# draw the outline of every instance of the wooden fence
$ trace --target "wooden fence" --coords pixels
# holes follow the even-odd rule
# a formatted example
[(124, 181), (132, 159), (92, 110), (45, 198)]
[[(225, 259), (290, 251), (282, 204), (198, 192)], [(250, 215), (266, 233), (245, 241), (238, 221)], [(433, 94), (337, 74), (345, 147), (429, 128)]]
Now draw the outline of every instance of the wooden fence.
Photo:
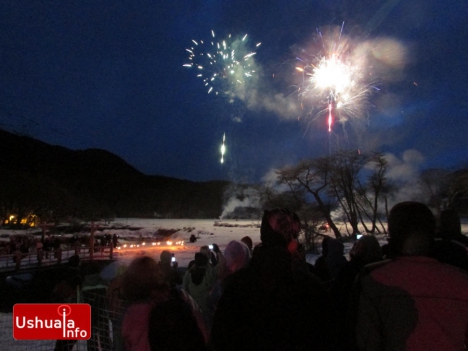
[(114, 250), (113, 246), (97, 246), (96, 244), (92, 250), (89, 246), (73, 247), (47, 251), (41, 250), (31, 253), (32, 252), (24, 253), (18, 251), (12, 254), (0, 255), (0, 271), (20, 271), (20, 270), (52, 265), (67, 262), (70, 257), (77, 254), (81, 260), (108, 259), (113, 259)]

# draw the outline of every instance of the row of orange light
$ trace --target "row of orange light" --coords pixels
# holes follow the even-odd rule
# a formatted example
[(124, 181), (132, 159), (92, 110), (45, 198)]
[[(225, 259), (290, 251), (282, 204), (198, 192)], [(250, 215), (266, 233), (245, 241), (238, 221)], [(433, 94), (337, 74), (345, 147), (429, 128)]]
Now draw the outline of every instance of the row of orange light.
[(118, 246), (117, 249), (122, 250), (120, 249), (131, 248), (138, 248), (146, 246), (160, 246), (165, 244), (167, 246), (182, 246), (184, 245), (184, 241), (183, 240), (181, 241), (177, 241), (173, 242), (173, 241), (160, 242), (152, 242), (151, 245), (146, 245), (146, 243), (144, 242), (140, 244), (125, 244), (121, 246)]

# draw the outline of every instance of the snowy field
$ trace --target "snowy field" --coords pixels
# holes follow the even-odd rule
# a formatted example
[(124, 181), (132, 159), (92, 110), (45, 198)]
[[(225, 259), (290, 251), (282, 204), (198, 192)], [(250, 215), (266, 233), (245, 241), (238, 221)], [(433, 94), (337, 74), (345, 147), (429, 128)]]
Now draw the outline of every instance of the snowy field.
[[(167, 250), (174, 253), (180, 268), (187, 267), (189, 262), (194, 259), (194, 255), (203, 245), (217, 244), (222, 252), (229, 242), (233, 240), (239, 240), (246, 235), (252, 239), (254, 246), (260, 242), (260, 220), (226, 220), (204, 219), (148, 219), (126, 218), (117, 218), (112, 221), (98, 223), (100, 229), (96, 232), (96, 236), (107, 234), (117, 234), (119, 238), (119, 248), (114, 251), (114, 258), (128, 263), (137, 256), (146, 255), (158, 259), (162, 250)], [(10, 236), (21, 235), (32, 233), (34, 229), (26, 230), (10, 230), (0, 229), (0, 240), (8, 241)], [(157, 238), (162, 239), (157, 235), (158, 231), (174, 232), (158, 245), (152, 245), (151, 241)], [(308, 255), (306, 258), (309, 263), (313, 263), (318, 255)], [(196, 243), (190, 243), (189, 238), (193, 233), (197, 238)], [(353, 243), (345, 243), (345, 251), (347, 254)], [(74, 234), (63, 234), (62, 239), (70, 237)], [(382, 244), (386, 242), (382, 234), (379, 239)], [(64, 260), (74, 252), (64, 253)], [(86, 235), (86, 233), (77, 233), (77, 235)], [(35, 260), (35, 254), (30, 259)], [(330, 232), (321, 234), (330, 235)], [(34, 232), (39, 233), (36, 228)]]
[[(100, 230), (95, 232), (96, 236), (107, 234), (118, 234), (120, 249), (115, 250), (114, 258), (127, 262), (131, 261), (134, 257), (146, 254), (158, 259), (162, 250), (168, 250), (174, 253), (180, 267), (186, 267), (202, 246), (216, 243), (222, 251), (231, 240), (239, 240), (245, 236), (250, 236), (255, 244), (260, 243), (260, 221), (244, 220), (225, 220), (159, 219), (117, 219), (108, 223), (99, 223)], [(9, 240), (9, 236), (22, 235), (33, 231), (0, 229), (0, 238), (5, 241)], [(151, 246), (151, 239), (158, 238), (157, 234), (159, 230), (174, 232), (158, 246)], [(192, 234), (197, 237), (196, 243), (190, 243), (189, 239)], [(61, 235), (62, 238), (70, 237), (74, 234)], [(83, 233), (76, 233), (82, 236)]]
[[(260, 220), (224, 220), (154, 219), (115, 219), (113, 222), (100, 224), (101, 229), (96, 235), (106, 233), (119, 235), (121, 249), (115, 251), (115, 258), (128, 264), (135, 257), (146, 254), (158, 260), (162, 250), (166, 249), (174, 253), (180, 268), (187, 267), (188, 263), (194, 259), (195, 253), (199, 251), (201, 246), (217, 243), (222, 252), (231, 240), (239, 240), (245, 236), (251, 236), (254, 245), (260, 243)], [(53, 348), (53, 342), (41, 341), (14, 341), (12, 337), (12, 315), (8, 313), (0, 313), (0, 338), (5, 341), (9, 350), (49, 350)], [(170, 231), (174, 233), (166, 241), (172, 241), (172, 245), (154, 246), (144, 241), (152, 237), (160, 230)], [(25, 231), (0, 230), (0, 237), (4, 240), (13, 235), (22, 235)], [(318, 254), (309, 254), (306, 258), (309, 263), (314, 263)], [(86, 350), (86, 343), (82, 342), (75, 346), (75, 350)], [(468, 222), (463, 221), (462, 230), (466, 235), (468, 231)], [(353, 243), (348, 241), (345, 245), (345, 252), (348, 253)], [(193, 233), (198, 239), (195, 243), (190, 243), (189, 238)], [(381, 235), (379, 240), (383, 245), (386, 241), (385, 236)], [(183, 244), (175, 245), (175, 242), (183, 241)], [(111, 229), (116, 226), (122, 229)], [(126, 249), (122, 246), (127, 244)], [(130, 245), (135, 245), (131, 249)]]
[[(215, 220), (196, 220), (182, 219), (178, 220), (168, 219), (116, 219), (115, 223), (120, 223), (143, 229), (135, 230), (105, 230), (104, 232), (112, 234), (116, 233), (121, 238), (136, 239), (141, 235), (142, 238), (150, 237), (160, 229), (167, 230), (176, 230), (166, 242), (166, 246), (159, 247), (149, 246), (148, 243), (143, 247), (129, 249), (128, 245), (132, 242), (129, 240), (126, 249), (120, 244), (121, 249), (116, 251), (116, 258), (125, 261), (129, 261), (136, 255), (147, 254), (155, 258), (159, 259), (159, 255), (162, 250), (168, 250), (174, 253), (180, 267), (187, 267), (189, 262), (194, 259), (195, 252), (199, 252), (201, 246), (209, 245), (214, 243), (218, 245), (223, 252), (229, 241), (238, 240), (245, 236), (250, 236), (255, 244), (260, 243), (260, 221), (244, 220), (231, 220), (227, 221)], [(190, 243), (189, 239), (192, 234), (197, 237), (196, 243)], [(177, 245), (174, 243), (183, 241), (182, 245)], [(167, 241), (172, 242), (172, 245), (167, 245)], [(122, 244), (126, 240), (120, 240)]]
[[(161, 251), (166, 249), (174, 253), (180, 267), (187, 267), (188, 263), (194, 259), (195, 253), (199, 251), (201, 246), (216, 243), (222, 251), (231, 240), (239, 240), (245, 236), (250, 236), (255, 244), (260, 243), (260, 235), (259, 231), (260, 221), (244, 220), (234, 221), (202, 220), (132, 219), (116, 219), (106, 226), (102, 224), (103, 231), (96, 232), (96, 236), (106, 233), (119, 235), (121, 249), (115, 251), (115, 258), (128, 264), (133, 258), (146, 254), (158, 260)], [(0, 313), (0, 339), (5, 341), (5, 345), (9, 351), (44, 350), (52, 350), (54, 346), (54, 341), (15, 341), (12, 336), (12, 313)], [(128, 248), (131, 245), (151, 237), (160, 229), (174, 231), (170, 238), (174, 245), (156, 246), (146, 245), (133, 248)], [(25, 231), (0, 230), (0, 235), (4, 240), (11, 235), (23, 235)], [(86, 350), (86, 342), (80, 342), (73, 350)], [(196, 243), (190, 243), (189, 238), (193, 233), (197, 238)], [(175, 245), (175, 241), (184, 241), (184, 245)], [(128, 227), (128, 229), (109, 229), (113, 227)], [(127, 248), (123, 248), (123, 244), (127, 244)]]
[[(260, 243), (260, 220), (226, 220), (204, 219), (148, 219), (126, 218), (117, 218), (112, 221), (99, 223), (100, 230), (95, 232), (97, 236), (104, 234), (118, 234), (120, 249), (115, 250), (114, 258), (127, 263), (137, 256), (145, 254), (158, 259), (162, 250), (168, 250), (174, 253), (180, 267), (186, 267), (202, 246), (216, 243), (223, 252), (230, 240), (239, 240), (245, 236), (250, 236), (253, 241), (254, 245)], [(0, 240), (9, 240), (9, 236), (20, 235), (33, 232), (30, 230), (10, 230), (0, 229)], [(151, 246), (151, 239), (156, 238), (159, 230), (174, 232), (158, 246)], [(468, 233), (468, 219), (462, 219), (462, 233)], [(307, 261), (312, 264), (318, 255), (307, 255)], [(379, 242), (383, 245), (386, 241), (385, 235), (378, 235)], [(195, 243), (190, 243), (189, 238), (193, 233), (198, 239)], [(345, 253), (350, 250), (352, 243), (345, 243)], [(337, 224), (341, 231), (345, 232), (344, 226)], [(73, 234), (68, 234), (61, 237), (69, 237)], [(85, 233), (77, 233), (81, 236)], [(332, 235), (332, 233), (322, 233)]]

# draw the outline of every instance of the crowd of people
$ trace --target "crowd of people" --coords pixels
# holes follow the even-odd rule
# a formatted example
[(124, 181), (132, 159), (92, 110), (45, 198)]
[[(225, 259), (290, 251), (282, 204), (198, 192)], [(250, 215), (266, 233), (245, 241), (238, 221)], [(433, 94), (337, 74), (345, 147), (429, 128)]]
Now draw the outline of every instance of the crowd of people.
[[(260, 229), (260, 244), (254, 246), (250, 237), (230, 241), (223, 253), (216, 244), (201, 247), (183, 276), (167, 250), (161, 253), (159, 262), (148, 256), (138, 257), (112, 279), (104, 293), (113, 330), (113, 350), (140, 351), (173, 350), (341, 350), (345, 351), (412, 350), (465, 350), (468, 346), (468, 239), (461, 232), (460, 220), (455, 211), (443, 211), (438, 224), (436, 218), (427, 206), (417, 202), (402, 202), (391, 208), (388, 220), (389, 243), (382, 247), (373, 235), (365, 235), (355, 242), (347, 260), (342, 241), (326, 236), (322, 243), (322, 254), (313, 265), (308, 263), (298, 242), (301, 224), (298, 215), (286, 209), (265, 210)], [(56, 350), (69, 350), (58, 345)]]

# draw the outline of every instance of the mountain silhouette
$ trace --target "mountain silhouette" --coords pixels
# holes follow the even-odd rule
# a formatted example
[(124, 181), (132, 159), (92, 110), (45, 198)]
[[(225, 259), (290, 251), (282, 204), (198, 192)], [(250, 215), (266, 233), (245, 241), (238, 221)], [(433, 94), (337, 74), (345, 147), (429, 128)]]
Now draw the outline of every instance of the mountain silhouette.
[(72, 150), (64, 147), (51, 145), (27, 136), (19, 135), (0, 129), (0, 208), (3, 213), (3, 218), (10, 213), (19, 213), (31, 211), (43, 217), (64, 217), (68, 216), (86, 218), (136, 217), (143, 218), (161, 217), (166, 218), (218, 218), (222, 211), (223, 194), (230, 182), (223, 181), (196, 182), (155, 175), (145, 175), (113, 153), (100, 149)]

